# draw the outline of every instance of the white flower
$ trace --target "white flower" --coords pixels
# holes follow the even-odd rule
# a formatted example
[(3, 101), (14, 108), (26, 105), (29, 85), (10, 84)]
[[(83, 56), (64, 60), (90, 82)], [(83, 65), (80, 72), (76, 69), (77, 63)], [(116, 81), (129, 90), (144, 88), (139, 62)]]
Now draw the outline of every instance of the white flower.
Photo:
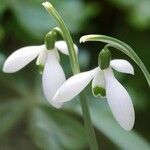
[[(43, 85), (43, 89), (45, 96), (50, 103), (51, 104), (55, 107), (58, 108), (62, 105), (62, 102), (54, 103), (52, 101), (53, 97), (55, 93), (58, 89), (65, 81), (66, 80), (64, 72), (60, 64), (59, 63), (59, 57), (58, 50), (64, 54), (69, 55), (67, 46), (65, 41), (59, 41), (55, 43), (55, 48), (48, 51), (45, 45), (37, 46), (30, 46), (22, 48), (16, 51), (9, 56), (5, 62), (3, 68), (3, 72), (8, 73), (13, 73), (18, 71), (24, 67), (37, 57), (36, 65), (42, 65), (44, 68), (42, 78)], [(78, 51), (76, 45), (75, 48), (76, 52)]]
[(128, 61), (120, 59), (115, 59), (117, 60), (113, 60), (110, 62), (110, 66), (106, 69), (102, 70), (98, 67), (90, 71), (84, 72), (73, 76), (63, 83), (61, 87), (59, 88), (54, 97), (53, 102), (59, 102), (61, 103), (69, 101), (79, 94), (89, 83), (93, 78), (92, 85), (92, 90), (94, 95), (96, 96), (101, 95), (104, 97), (106, 93), (106, 96), (107, 100), (114, 117), (123, 128), (127, 130), (131, 130), (133, 128), (135, 117), (133, 105), (130, 97), (128, 93), (125, 89), (118, 81), (114, 76), (112, 69), (112, 68), (116, 70), (123, 73), (134, 74), (134, 70), (132, 66)]

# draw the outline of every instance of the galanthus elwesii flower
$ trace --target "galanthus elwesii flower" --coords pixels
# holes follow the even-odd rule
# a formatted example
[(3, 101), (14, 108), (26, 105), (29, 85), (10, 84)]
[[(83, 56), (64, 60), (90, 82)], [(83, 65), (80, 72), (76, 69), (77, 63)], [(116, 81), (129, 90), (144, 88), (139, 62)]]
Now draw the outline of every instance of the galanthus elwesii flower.
[(121, 85), (115, 77), (113, 73), (113, 69), (121, 73), (134, 74), (134, 70), (132, 66), (128, 61), (121, 59), (114, 59), (116, 60), (111, 60), (109, 64), (105, 69), (100, 69), (102, 68), (98, 67), (90, 71), (84, 72), (73, 76), (63, 83), (61, 87), (59, 88), (54, 97), (53, 102), (57, 103), (63, 103), (71, 100), (81, 92), (90, 82), (92, 79), (92, 89), (94, 96), (99, 96), (106, 97), (109, 105), (114, 117), (122, 127), (126, 130), (130, 130), (133, 128), (135, 117), (133, 105), (130, 97), (128, 93), (125, 88)]
[[(58, 89), (65, 81), (66, 80), (64, 72), (59, 62), (59, 55), (58, 50), (64, 54), (69, 55), (66, 43), (65, 41), (58, 41), (56, 42), (55, 43), (54, 48), (48, 50), (45, 45), (37, 46), (30, 46), (21, 48), (16, 51), (9, 56), (5, 62), (3, 68), (3, 72), (8, 73), (13, 73), (18, 71), (24, 67), (37, 57), (37, 59), (36, 64), (43, 67), (44, 68), (42, 76), (42, 81), (43, 89), (45, 96), (51, 105), (52, 105), (57, 108), (59, 108), (62, 104), (61, 102), (55, 103), (52, 102), (53, 97), (55, 93)], [(76, 53), (78, 51), (77, 47), (75, 46)]]

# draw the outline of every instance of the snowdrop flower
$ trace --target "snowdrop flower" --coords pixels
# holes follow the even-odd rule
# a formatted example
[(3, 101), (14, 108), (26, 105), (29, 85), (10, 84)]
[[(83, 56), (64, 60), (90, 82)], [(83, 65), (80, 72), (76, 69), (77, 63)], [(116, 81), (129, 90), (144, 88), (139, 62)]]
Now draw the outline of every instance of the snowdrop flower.
[[(57, 108), (59, 108), (62, 104), (61, 102), (55, 103), (52, 102), (52, 99), (55, 93), (58, 89), (65, 81), (66, 80), (64, 72), (59, 62), (59, 57), (58, 50), (64, 54), (69, 55), (66, 43), (65, 41), (56, 41), (53, 49), (48, 49), (46, 45), (45, 44), (40, 46), (30, 46), (21, 48), (16, 51), (9, 56), (5, 62), (3, 68), (3, 72), (8, 73), (13, 73), (18, 71), (24, 67), (37, 57), (37, 59), (36, 64), (40, 66), (44, 67), (42, 78), (43, 92), (44, 90), (45, 97), (46, 97), (50, 104)], [(77, 48), (75, 45), (75, 47), (77, 53)]]
[[(54, 97), (53, 102), (59, 102), (61, 103), (66, 102), (71, 100), (81, 92), (90, 82), (92, 79), (92, 89), (94, 96), (99, 96), (105, 97), (106, 95), (107, 101), (108, 103), (113, 114), (113, 115), (120, 125), (126, 130), (131, 130), (133, 127), (135, 118), (133, 105), (130, 97), (127, 91), (126, 90), (118, 81), (114, 76), (112, 68), (117, 71), (122, 73), (133, 74), (134, 74), (134, 70), (132, 66), (128, 61), (121, 59), (109, 60), (111, 59), (110, 55), (108, 51), (105, 51), (99, 54), (99, 63), (100, 67), (98, 67), (90, 71), (84, 72), (73, 76), (63, 83), (63, 85), (59, 88)], [(102, 61), (102, 58), (106, 58), (104, 59)], [(109, 61), (104, 61), (107, 60)]]

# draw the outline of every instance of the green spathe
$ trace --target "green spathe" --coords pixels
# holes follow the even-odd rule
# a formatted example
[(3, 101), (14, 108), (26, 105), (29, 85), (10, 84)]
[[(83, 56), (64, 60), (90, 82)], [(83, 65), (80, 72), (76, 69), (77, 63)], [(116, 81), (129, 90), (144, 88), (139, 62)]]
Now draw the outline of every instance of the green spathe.
[(106, 48), (105, 48), (99, 53), (98, 64), (99, 65), (101, 70), (103, 70), (109, 68), (110, 65), (111, 55), (110, 51)]
[(46, 34), (45, 39), (45, 44), (47, 49), (50, 50), (54, 48), (55, 46), (55, 42), (57, 37), (57, 33), (54, 31), (50, 31), (50, 32)]
[(93, 88), (92, 91), (94, 96), (97, 97), (99, 96), (104, 97), (106, 96), (106, 90), (102, 87), (97, 86)]

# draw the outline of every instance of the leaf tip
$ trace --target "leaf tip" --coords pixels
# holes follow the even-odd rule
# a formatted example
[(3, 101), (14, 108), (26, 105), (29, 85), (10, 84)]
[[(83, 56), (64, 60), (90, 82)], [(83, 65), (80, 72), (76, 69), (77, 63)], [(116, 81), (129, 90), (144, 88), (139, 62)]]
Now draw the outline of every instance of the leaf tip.
[(47, 9), (50, 8), (51, 9), (53, 7), (52, 4), (47, 1), (43, 2), (42, 4), (46, 10)]
[(82, 36), (79, 41), (81, 43), (85, 43), (86, 39), (85, 40), (85, 36)]

